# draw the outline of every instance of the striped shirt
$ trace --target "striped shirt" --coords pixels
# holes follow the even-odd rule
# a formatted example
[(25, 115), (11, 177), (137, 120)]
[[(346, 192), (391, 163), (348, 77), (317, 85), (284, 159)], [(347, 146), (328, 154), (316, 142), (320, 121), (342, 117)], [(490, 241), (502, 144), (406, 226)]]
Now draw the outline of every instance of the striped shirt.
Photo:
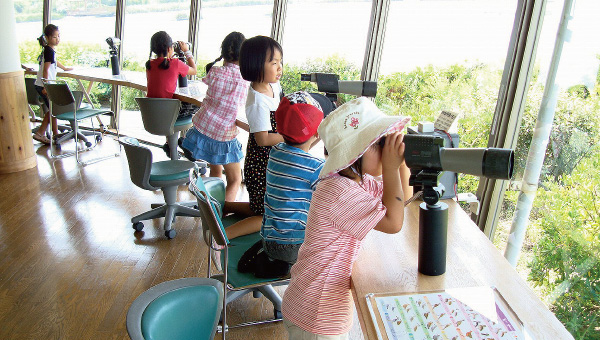
[(358, 254), (362, 241), (367, 234), (385, 216), (386, 208), (382, 203), (383, 185), (367, 174), (361, 184), (336, 174), (320, 181), (313, 195), (308, 217), (305, 241), (300, 248), (297, 261), (291, 269), (291, 281), (283, 296), (282, 312), (284, 317), (306, 331), (323, 335), (339, 335), (347, 332), (351, 329), (354, 306), (350, 290), (352, 265)]
[(242, 78), (238, 65), (230, 63), (225, 63), (223, 67), (213, 66), (203, 80), (208, 86), (207, 92), (199, 111), (194, 115), (192, 121), (195, 127), (198, 131), (206, 136), (219, 141), (229, 141), (237, 137), (238, 131), (235, 124), (238, 111), (244, 107), (248, 92), (249, 83)]
[(299, 244), (304, 241), (305, 231), (308, 212), (313, 192), (317, 182), (324, 160), (314, 156), (302, 150), (284, 143), (279, 143), (271, 149), (266, 172), (266, 178), (265, 209), (261, 234), (266, 241), (272, 241), (282, 244)]

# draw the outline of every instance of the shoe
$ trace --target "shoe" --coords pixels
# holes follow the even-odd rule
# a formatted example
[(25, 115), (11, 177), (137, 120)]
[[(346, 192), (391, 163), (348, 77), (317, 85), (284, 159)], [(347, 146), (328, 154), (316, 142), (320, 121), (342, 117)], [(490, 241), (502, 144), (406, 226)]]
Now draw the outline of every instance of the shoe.
[(184, 147), (183, 146), (183, 137), (180, 137), (178, 140), (178, 144), (179, 146), (183, 151), (185, 157), (189, 160), (193, 162), (196, 162), (196, 160), (193, 156), (192, 152)]
[(170, 152), (170, 148), (168, 144), (169, 143), (166, 143), (161, 147), (166, 154), (168, 158), (171, 158)]
[(34, 133), (33, 135), (33, 139), (46, 145), (49, 145), (51, 142), (47, 137), (39, 134), (38, 133)]

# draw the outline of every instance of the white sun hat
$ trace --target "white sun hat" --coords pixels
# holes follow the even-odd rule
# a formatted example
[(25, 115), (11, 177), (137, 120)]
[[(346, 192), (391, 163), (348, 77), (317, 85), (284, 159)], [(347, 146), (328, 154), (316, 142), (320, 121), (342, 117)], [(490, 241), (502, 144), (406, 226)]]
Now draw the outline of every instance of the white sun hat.
[(323, 120), (318, 129), (318, 133), (325, 145), (328, 155), (319, 177), (324, 178), (332, 175), (349, 166), (362, 156), (366, 150), (383, 136), (396, 131), (401, 131), (410, 120), (410, 117), (390, 116), (381, 112), (373, 102), (365, 97), (359, 97), (351, 101), (347, 102), (332, 112)]

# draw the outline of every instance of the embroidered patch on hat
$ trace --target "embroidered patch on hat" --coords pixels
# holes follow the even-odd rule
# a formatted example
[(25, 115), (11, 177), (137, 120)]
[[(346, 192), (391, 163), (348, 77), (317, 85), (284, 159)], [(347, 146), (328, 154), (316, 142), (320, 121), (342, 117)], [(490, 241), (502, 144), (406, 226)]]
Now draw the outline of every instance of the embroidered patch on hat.
[(344, 121), (344, 129), (349, 128), (358, 129), (360, 124), (359, 118), (360, 114), (359, 112), (353, 112), (346, 116), (346, 117)]

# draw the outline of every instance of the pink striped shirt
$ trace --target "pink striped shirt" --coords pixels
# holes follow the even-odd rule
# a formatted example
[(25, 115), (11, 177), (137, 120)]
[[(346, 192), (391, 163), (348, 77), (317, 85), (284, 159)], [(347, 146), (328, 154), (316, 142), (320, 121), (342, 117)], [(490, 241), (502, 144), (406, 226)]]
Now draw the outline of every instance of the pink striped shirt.
[(367, 234), (385, 215), (386, 209), (381, 200), (383, 191), (383, 184), (368, 175), (364, 175), (364, 182), (360, 184), (338, 175), (321, 180), (314, 192), (309, 211), (305, 239), (299, 251), (298, 260), (291, 270), (291, 281), (284, 294), (282, 310), (284, 317), (306, 331), (323, 335), (336, 335), (348, 332), (351, 327), (354, 306), (350, 290), (352, 265), (356, 258), (362, 241)]
[(223, 67), (213, 66), (203, 80), (208, 86), (206, 95), (198, 112), (194, 115), (192, 120), (195, 128), (201, 133), (208, 137), (220, 141), (229, 141), (235, 138), (238, 132), (235, 122), (239, 108), (244, 108), (248, 92), (249, 83), (242, 78), (238, 65), (230, 63), (226, 63)]

